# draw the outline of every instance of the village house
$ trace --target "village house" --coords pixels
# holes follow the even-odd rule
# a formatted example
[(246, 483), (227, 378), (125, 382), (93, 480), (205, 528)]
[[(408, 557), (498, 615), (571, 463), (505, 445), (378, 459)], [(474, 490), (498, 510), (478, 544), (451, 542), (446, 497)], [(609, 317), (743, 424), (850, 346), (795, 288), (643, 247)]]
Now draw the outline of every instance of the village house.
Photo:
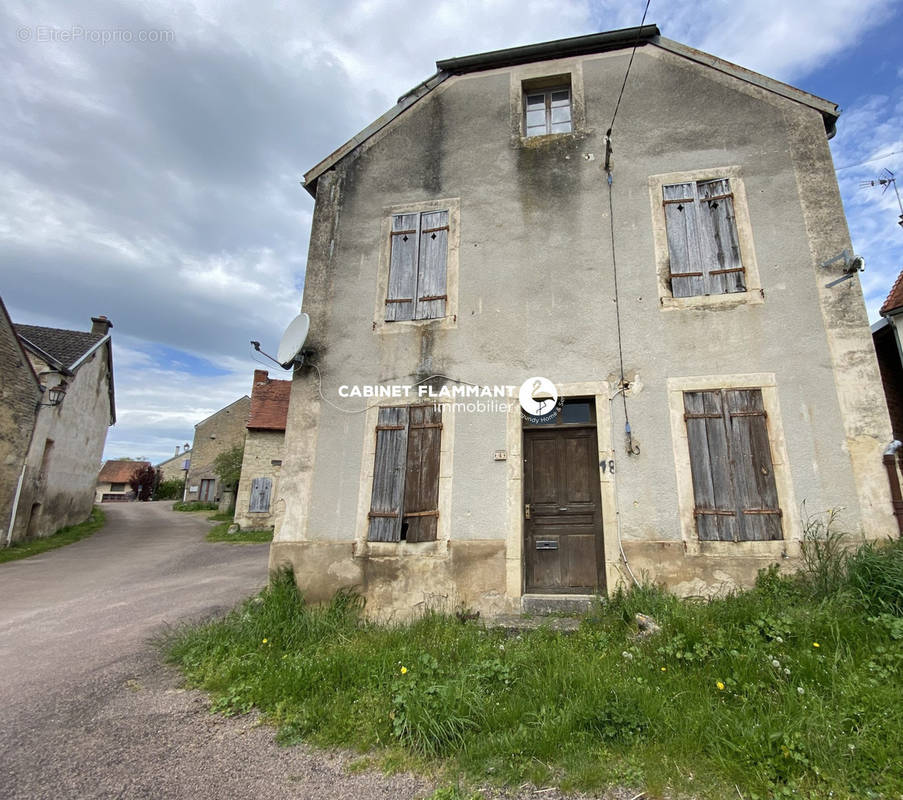
[[(279, 494), (286, 501), (271, 547), (270, 568), (290, 564), (308, 600), (327, 600), (340, 587), (358, 587), (372, 615), (405, 617), (427, 608), (471, 608), (487, 616), (535, 608), (572, 607), (635, 580), (652, 579), (683, 595), (706, 595), (752, 584), (760, 567), (796, 564), (808, 518), (838, 508), (843, 529), (873, 538), (896, 534), (883, 453), (892, 435), (859, 281), (843, 252), (853, 253), (828, 146), (839, 112), (835, 104), (665, 38), (651, 25), (439, 61), (436, 73), (401, 98), (396, 106), (304, 175), (306, 189), (316, 198), (303, 299), (311, 330), (293, 377)], [(468, 387), (518, 387), (506, 404), (493, 397), (461, 397)], [(395, 396), (357, 397), (351, 387), (398, 387)]]
[(286, 421), (291, 385), (291, 381), (270, 379), (266, 370), (255, 370), (251, 396), (250, 415), (247, 425), (240, 482), (237, 490), (234, 522), (244, 529), (264, 529), (273, 527), (282, 503), (278, 500), (279, 478), (282, 463)]
[(871, 326), (872, 334), (891, 422), (894, 438), (903, 442), (903, 347), (900, 328), (903, 327), (903, 271), (901, 271), (879, 311), (881, 318)]
[(245, 395), (196, 424), (185, 488), (184, 500), (208, 503), (219, 503), (223, 498), (223, 490), (220, 479), (214, 471), (214, 463), (217, 456), (244, 442), (246, 427), (250, 410), (250, 398)]
[(108, 502), (123, 502), (135, 500), (138, 495), (129, 483), (136, 470), (150, 465), (149, 461), (123, 460), (108, 460), (103, 465), (97, 478), (95, 502), (99, 503)]
[(174, 456), (159, 463), (155, 466), (160, 472), (162, 481), (180, 480), (184, 481), (186, 477), (190, 464), (191, 452), (190, 445), (186, 442), (182, 448), (176, 446)]
[[(12, 452), (3, 455), (3, 486), (0, 495), (4, 543), (46, 536), (63, 527), (83, 522), (91, 513), (95, 495), (95, 487), (108, 427), (116, 422), (110, 329), (113, 325), (105, 316), (93, 317), (90, 332), (29, 325), (12, 325), (18, 344), (18, 356), (10, 334), (9, 319), (4, 308), (0, 321), (3, 364), (3, 446)], [(8, 422), (18, 418), (19, 433), (9, 439)]]

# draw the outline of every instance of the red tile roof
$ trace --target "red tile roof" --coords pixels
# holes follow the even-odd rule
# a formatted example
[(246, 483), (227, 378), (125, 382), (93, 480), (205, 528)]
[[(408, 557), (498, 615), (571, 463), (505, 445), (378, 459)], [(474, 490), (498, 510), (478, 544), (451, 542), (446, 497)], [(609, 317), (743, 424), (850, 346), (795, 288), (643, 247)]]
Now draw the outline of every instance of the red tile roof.
[(98, 476), (97, 483), (127, 483), (136, 469), (145, 465), (150, 466), (150, 461), (107, 460), (104, 464)]
[(882, 316), (894, 310), (903, 306), (903, 271), (902, 269), (884, 303), (881, 307), (879, 312)]
[(291, 386), (291, 381), (276, 380), (268, 378), (268, 372), (264, 370), (255, 370), (251, 396), (251, 408), (249, 420), (247, 425), (248, 429), (259, 429), (285, 431), (286, 422)]

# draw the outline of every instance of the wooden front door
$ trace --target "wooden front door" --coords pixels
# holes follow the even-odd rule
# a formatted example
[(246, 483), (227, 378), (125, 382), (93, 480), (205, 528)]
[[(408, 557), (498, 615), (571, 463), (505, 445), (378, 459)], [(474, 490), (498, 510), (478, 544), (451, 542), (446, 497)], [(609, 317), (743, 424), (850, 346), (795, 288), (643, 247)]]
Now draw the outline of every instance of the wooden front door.
[[(605, 591), (602, 528), (601, 497), (599, 477), (597, 435), (592, 414), (593, 424), (557, 423), (551, 425), (529, 426), (524, 428), (524, 479), (525, 591), (529, 593), (595, 593)], [(592, 401), (581, 401), (588, 407)], [(559, 413), (559, 420), (568, 417)]]
[(202, 479), (200, 487), (200, 494), (199, 498), (200, 502), (206, 502), (210, 503), (214, 502), (215, 490), (215, 479)]

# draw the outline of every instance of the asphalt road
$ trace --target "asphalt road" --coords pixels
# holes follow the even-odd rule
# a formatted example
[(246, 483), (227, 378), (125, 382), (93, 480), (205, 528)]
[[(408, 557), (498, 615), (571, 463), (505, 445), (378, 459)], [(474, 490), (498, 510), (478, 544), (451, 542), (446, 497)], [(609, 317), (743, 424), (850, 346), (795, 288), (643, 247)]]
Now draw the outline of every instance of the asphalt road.
[(182, 688), (180, 674), (163, 664), (152, 640), (171, 625), (223, 612), (266, 584), (268, 544), (206, 543), (203, 536), (210, 524), (201, 515), (172, 513), (169, 503), (106, 504), (107, 525), (88, 539), (35, 557), (0, 565), (0, 799), (15, 800), (22, 798), (267, 798), (412, 798), (430, 794), (427, 783), (410, 775), (385, 776), (370, 771), (349, 773), (347, 755), (276, 746), (272, 729), (258, 724), (255, 717), (226, 718), (208, 713), (205, 695)]

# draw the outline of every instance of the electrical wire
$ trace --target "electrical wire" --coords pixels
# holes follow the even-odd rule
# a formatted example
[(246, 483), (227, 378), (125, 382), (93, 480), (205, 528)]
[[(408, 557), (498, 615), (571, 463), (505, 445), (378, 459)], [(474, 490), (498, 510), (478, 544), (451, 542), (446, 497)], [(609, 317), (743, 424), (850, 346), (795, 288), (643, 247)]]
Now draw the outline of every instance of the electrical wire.
[(903, 154), (903, 151), (892, 151), (855, 164), (846, 165), (835, 169), (835, 172), (864, 165), (887, 158), (894, 155)]
[(610, 136), (617, 116), (623, 94), (628, 80), (629, 74), (640, 39), (640, 32), (645, 22), (651, 0), (646, 0), (646, 2), (640, 25), (637, 31), (637, 35), (635, 40), (622, 85), (618, 96), (610, 125), (609, 124), (608, 135)]

